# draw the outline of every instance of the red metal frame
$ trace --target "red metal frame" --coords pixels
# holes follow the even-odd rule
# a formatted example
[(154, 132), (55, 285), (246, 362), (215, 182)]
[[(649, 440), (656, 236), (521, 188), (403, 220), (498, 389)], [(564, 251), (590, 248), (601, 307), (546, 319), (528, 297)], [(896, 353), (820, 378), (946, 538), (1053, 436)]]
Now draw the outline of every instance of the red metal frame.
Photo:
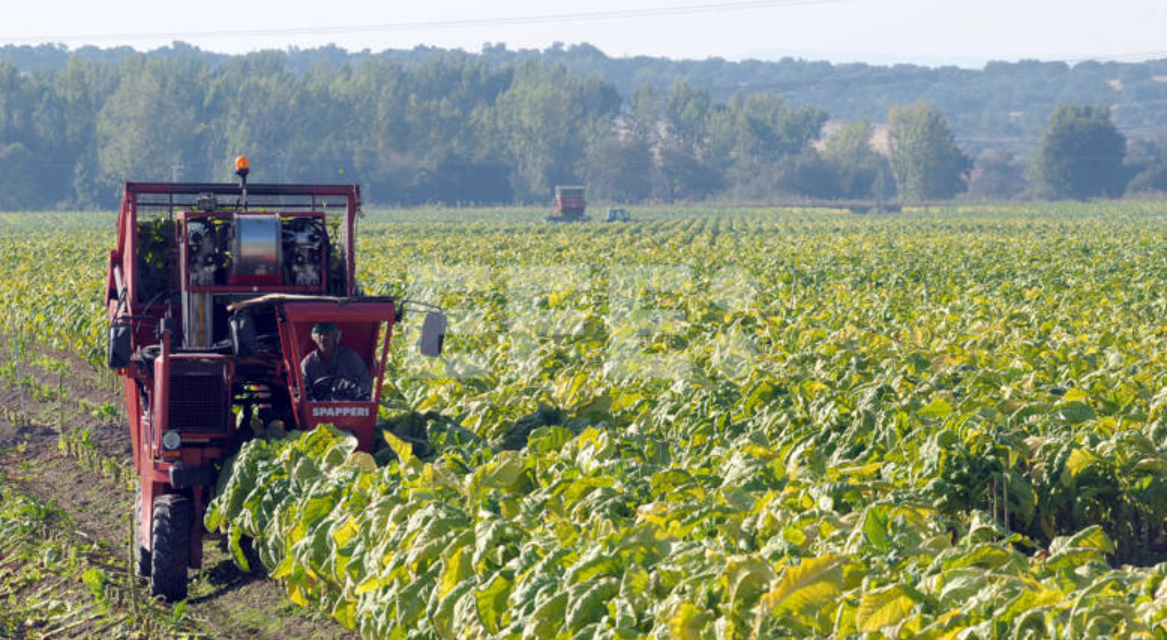
[[(176, 490), (170, 483), (170, 470), (180, 461), (188, 467), (199, 467), (224, 458), (235, 436), (233, 425), (226, 435), (184, 432), (184, 441), (200, 441), (200, 446), (183, 446), (177, 455), (165, 457), (160, 438), (166, 427), (171, 362), (182, 359), (221, 359), (226, 361), (228, 377), (235, 378), (230, 357), (207, 353), (171, 353), (169, 329), (159, 341), (155, 327), (178, 306), (140, 299), (140, 276), (137, 261), (139, 212), (155, 209), (176, 220), (175, 234), (182, 234), (178, 219), (199, 215), (195, 201), (201, 194), (242, 197), (241, 185), (216, 183), (126, 183), (118, 217), (117, 246), (109, 255), (106, 296), (109, 319), (128, 318), (133, 324), (131, 350), (160, 344), (160, 352), (150, 367), (134, 359), (121, 371), (134, 458), (141, 484), (142, 507), (140, 541), (148, 551), (151, 546), (153, 499)], [(282, 215), (324, 217), (329, 198), (344, 198), (343, 237), (330, 240), (344, 243), (346, 266), (345, 296), (355, 295), (355, 220), (361, 203), (358, 185), (275, 185), (255, 184), (246, 186), (248, 197), (302, 198), (299, 212), (287, 204), (255, 205), (273, 208)], [(347, 322), (374, 323), (369, 342), (375, 346), (377, 327), (385, 324), (384, 345), (377, 364), (373, 400), (357, 431), (361, 448), (368, 450), (372, 444), (372, 432), (396, 306), (383, 300), (374, 302), (353, 301), (347, 306), (326, 305), (316, 319), (335, 320), (342, 314)], [(189, 287), (185, 268), (179, 271), (181, 282), (171, 283), (193, 292), (274, 292), (322, 293), (328, 286), (326, 254), (320, 288), (276, 285)], [(203, 485), (186, 488), (193, 502), (194, 516), (191, 533), (190, 566), (201, 566), (202, 515), (205, 499)], [(299, 337), (276, 371), (288, 377), (289, 389), (302, 389), (298, 363), (302, 344)], [(311, 420), (304, 402), (292, 400), (297, 420), (308, 429), (328, 420)], [(292, 309), (287, 316), (295, 319), (296, 336), (304, 323), (314, 321)], [(182, 266), (187, 258), (185, 238), (175, 237)], [(204, 215), (247, 214), (237, 208), (225, 207)], [(149, 408), (143, 395), (149, 393)], [(155, 197), (146, 202), (141, 196)]]

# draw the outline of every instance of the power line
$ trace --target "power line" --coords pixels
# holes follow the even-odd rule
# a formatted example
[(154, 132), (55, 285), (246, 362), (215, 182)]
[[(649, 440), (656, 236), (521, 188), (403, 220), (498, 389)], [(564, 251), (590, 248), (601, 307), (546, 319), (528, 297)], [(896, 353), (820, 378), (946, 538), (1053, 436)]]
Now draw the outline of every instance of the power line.
[(514, 26), (555, 23), (627, 19), (732, 12), (764, 9), (863, 2), (869, 0), (740, 0), (735, 2), (697, 4), (671, 7), (648, 7), (613, 10), (576, 12), (522, 16), (390, 23), (363, 25), (234, 30), (196, 31), (175, 31), (144, 33), (50, 35), (44, 36), (0, 36), (0, 43), (57, 42), (85, 42), (119, 40), (155, 40), (320, 35), (342, 35), (401, 31)]

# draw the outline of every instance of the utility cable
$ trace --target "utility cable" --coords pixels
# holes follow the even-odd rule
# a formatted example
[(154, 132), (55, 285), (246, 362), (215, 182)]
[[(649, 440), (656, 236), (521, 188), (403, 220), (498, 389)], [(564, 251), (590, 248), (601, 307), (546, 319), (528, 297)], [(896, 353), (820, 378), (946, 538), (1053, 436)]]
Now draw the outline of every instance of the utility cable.
[(762, 9), (864, 2), (870, 0), (741, 0), (733, 2), (696, 4), (668, 7), (649, 7), (522, 16), (388, 23), (365, 25), (331, 26), (267, 29), (196, 31), (174, 31), (143, 33), (51, 35), (25, 36), (0, 36), (0, 43), (57, 42), (86, 42), (116, 40), (144, 40), (253, 37), (348, 34), (526, 25), (605, 20), (732, 12)]

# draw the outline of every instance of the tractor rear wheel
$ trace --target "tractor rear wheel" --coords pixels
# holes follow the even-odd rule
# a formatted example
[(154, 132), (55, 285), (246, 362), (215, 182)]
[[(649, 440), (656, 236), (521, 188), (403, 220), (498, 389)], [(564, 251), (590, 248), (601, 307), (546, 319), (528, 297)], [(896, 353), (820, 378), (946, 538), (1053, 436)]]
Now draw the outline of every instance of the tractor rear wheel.
[(185, 599), (187, 595), (187, 570), (190, 560), (190, 534), (193, 517), (193, 508), (190, 499), (177, 494), (166, 494), (154, 499), (152, 543), (150, 558), (150, 578), (151, 594), (173, 602)]
[(140, 487), (136, 492), (133, 519), (132, 543), (133, 547), (133, 564), (136, 575), (143, 577), (151, 576), (151, 552), (143, 547), (141, 538), (142, 504), (142, 495)]

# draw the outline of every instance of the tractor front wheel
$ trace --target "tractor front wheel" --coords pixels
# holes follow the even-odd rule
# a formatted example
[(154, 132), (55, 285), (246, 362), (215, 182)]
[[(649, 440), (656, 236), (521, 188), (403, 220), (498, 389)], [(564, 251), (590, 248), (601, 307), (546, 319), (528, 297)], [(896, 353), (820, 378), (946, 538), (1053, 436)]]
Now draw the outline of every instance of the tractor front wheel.
[(193, 517), (193, 509), (190, 499), (173, 493), (154, 498), (152, 549), (150, 555), (150, 578), (151, 594), (173, 602), (185, 599), (187, 595), (187, 571), (190, 560), (190, 534)]

